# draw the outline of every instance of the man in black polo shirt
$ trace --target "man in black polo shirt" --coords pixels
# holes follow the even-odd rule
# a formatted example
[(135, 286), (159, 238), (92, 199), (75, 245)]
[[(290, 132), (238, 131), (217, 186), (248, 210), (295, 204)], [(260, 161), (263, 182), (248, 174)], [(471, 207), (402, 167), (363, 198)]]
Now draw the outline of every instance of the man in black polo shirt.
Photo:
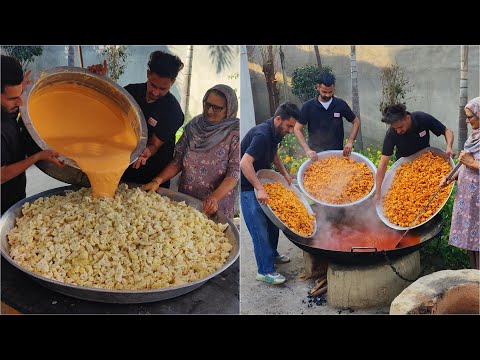
[[(301, 112), (301, 117), (295, 126), (294, 132), (300, 144), (309, 158), (313, 161), (317, 160), (317, 152), (329, 150), (343, 150), (343, 155), (348, 157), (352, 151), (353, 143), (360, 127), (360, 121), (352, 111), (347, 103), (343, 100), (334, 96), (335, 86), (335, 78), (333, 74), (324, 72), (317, 81), (316, 88), (320, 94), (304, 103)], [(344, 147), (344, 137), (343, 118), (353, 124), (348, 141)], [(306, 142), (302, 133), (302, 128), (308, 124), (308, 145)]]
[(444, 134), (446, 141), (446, 154), (452, 157), (456, 155), (452, 148), (454, 137), (452, 130), (448, 129), (439, 121), (431, 115), (424, 112), (418, 111), (410, 113), (406, 109), (405, 104), (394, 104), (386, 107), (383, 111), (383, 116), (382, 121), (390, 125), (390, 127), (387, 131), (384, 139), (381, 159), (380, 159), (376, 176), (376, 193), (374, 197), (375, 204), (380, 197), (382, 183), (386, 172), (387, 166), (395, 148), (395, 159), (397, 160), (403, 157), (407, 157), (425, 148), (430, 146), (429, 139), (431, 130), (437, 137)]
[[(129, 84), (125, 88), (137, 102), (143, 113), (147, 123), (148, 133), (148, 142), (138, 160), (128, 167), (122, 177), (123, 181), (145, 184), (153, 180), (158, 173), (173, 159), (176, 132), (183, 125), (184, 116), (179, 103), (173, 94), (169, 92), (175, 81), (179, 71), (183, 69), (184, 65), (178, 56), (159, 51), (155, 51), (150, 54), (148, 66), (146, 83)], [(105, 75), (107, 74), (106, 61), (103, 66), (99, 64), (87, 67), (90, 71)], [(160, 185), (169, 189), (170, 180)]]
[(1, 173), (1, 185), (0, 189), (1, 195), (1, 215), (13, 205), (26, 197), (26, 176), (25, 171), (39, 160), (45, 160), (53, 163), (60, 167), (65, 165), (57, 159), (59, 155), (56, 151), (46, 150), (40, 151), (26, 158), (27, 132), (19, 113), (19, 107), (23, 105), (22, 95), (24, 86), (24, 77), (23, 70), (18, 60), (9, 56), (1, 55)]
[[(291, 260), (284, 255), (279, 255), (277, 249), (279, 234), (279, 229), (270, 221), (257, 202), (267, 205), (268, 197), (261, 182), (256, 176), (256, 172), (262, 169), (270, 169), (273, 163), (280, 171), (290, 185), (292, 180), (277, 154), (278, 148), (283, 137), (288, 133), (292, 133), (296, 122), (300, 116), (300, 110), (294, 103), (286, 102), (279, 106), (273, 117), (249, 130), (241, 142), (241, 159), (240, 163), (241, 173), (241, 205), (243, 217), (253, 241), (256, 260), (258, 271), (255, 279), (272, 284), (280, 284), (286, 281), (285, 277), (275, 271), (274, 263), (285, 263)], [(257, 191), (258, 202), (254, 192), (254, 187)]]

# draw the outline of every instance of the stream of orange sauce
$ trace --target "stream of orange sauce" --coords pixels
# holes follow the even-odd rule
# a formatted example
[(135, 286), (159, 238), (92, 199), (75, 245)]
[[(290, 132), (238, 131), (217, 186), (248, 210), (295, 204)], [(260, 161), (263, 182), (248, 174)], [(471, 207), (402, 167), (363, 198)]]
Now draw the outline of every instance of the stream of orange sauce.
[(89, 88), (76, 84), (59, 83), (43, 88), (31, 96), (28, 105), (31, 120), (37, 132), (50, 148), (74, 160), (87, 175), (91, 184), (93, 197), (113, 197), (123, 172), (129, 165), (131, 154), (137, 144), (137, 138), (127, 118), (111, 99)]

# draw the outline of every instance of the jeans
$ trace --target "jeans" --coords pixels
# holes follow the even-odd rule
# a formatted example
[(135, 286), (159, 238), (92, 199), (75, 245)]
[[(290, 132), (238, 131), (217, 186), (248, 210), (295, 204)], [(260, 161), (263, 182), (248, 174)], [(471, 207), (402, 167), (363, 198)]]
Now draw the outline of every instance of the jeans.
[(241, 191), (241, 203), (242, 215), (253, 241), (254, 249), (258, 272), (263, 275), (273, 273), (275, 272), (274, 264), (276, 255), (278, 256), (277, 248), (279, 236), (279, 230), (267, 217), (260, 206), (256, 198), (254, 191)]

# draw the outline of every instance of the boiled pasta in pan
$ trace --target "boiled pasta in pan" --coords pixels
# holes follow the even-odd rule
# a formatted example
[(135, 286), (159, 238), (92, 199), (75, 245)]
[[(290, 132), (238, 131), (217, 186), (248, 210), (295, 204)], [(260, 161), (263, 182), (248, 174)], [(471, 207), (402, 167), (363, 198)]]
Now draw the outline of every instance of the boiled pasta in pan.
[(183, 202), (176, 202), (167, 197), (134, 189), (129, 189), (125, 183), (118, 188), (114, 198), (102, 198), (92, 199), (90, 189), (84, 188), (78, 191), (67, 191), (65, 196), (40, 197), (33, 202), (24, 204), (15, 227), (7, 234), (11, 258), (24, 269), (48, 278), (70, 284), (100, 288), (123, 290), (138, 290), (166, 288), (181, 285), (201, 279), (221, 268), (229, 256), (232, 247), (224, 233), (229, 224), (217, 224), (202, 213)]
[(443, 157), (435, 155), (428, 151), (411, 162), (403, 164), (397, 169), (389, 189), (386, 193), (382, 200), (385, 217), (392, 223), (397, 225), (406, 227), (416, 225), (425, 222), (437, 212), (443, 205), (449, 196), (453, 183), (441, 189), (425, 211), (416, 222), (415, 224), (412, 223), (437, 189), (442, 178), (448, 175), (451, 170), (451, 166)]
[(305, 172), (303, 180), (303, 185), (306, 191), (314, 198), (322, 202), (332, 204), (346, 204), (354, 202), (361, 199), (369, 194), (374, 185), (374, 178), (372, 172), (365, 163), (358, 163), (351, 159), (347, 158), (330, 157), (316, 161), (309, 165)]
[(268, 196), (268, 204), (277, 217), (290, 229), (305, 237), (310, 236), (314, 230), (314, 215), (310, 214), (305, 206), (294, 192), (278, 182), (266, 182), (263, 186)]

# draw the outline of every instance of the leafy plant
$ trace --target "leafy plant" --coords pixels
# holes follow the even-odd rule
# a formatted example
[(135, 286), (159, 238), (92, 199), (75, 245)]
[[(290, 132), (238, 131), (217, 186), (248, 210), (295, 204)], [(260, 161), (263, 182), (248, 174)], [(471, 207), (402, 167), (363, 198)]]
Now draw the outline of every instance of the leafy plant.
[[(312, 98), (318, 94), (317, 90), (315, 88), (316, 82), (320, 75), (320, 70), (318, 66), (310, 65), (306, 65), (306, 66), (298, 68), (293, 71), (292, 78), (292, 93), (296, 96), (303, 102), (304, 102)], [(323, 71), (329, 73), (334, 74), (333, 69), (329, 66), (323, 66)]]
[(382, 93), (379, 106), (379, 111), (383, 114), (383, 110), (386, 106), (399, 103), (406, 104), (407, 94), (411, 92), (414, 86), (409, 84), (410, 82), (405, 73), (406, 68), (396, 64), (392, 64), (392, 65), (380, 68), (380, 78), (382, 86)]
[(4, 50), (5, 54), (13, 57), (17, 59), (20, 63), (24, 71), (28, 68), (29, 63), (33, 61), (35, 57), (42, 55), (44, 46), (40, 45), (34, 46), (19, 46), (3, 45), (0, 47)]
[(106, 59), (108, 66), (108, 75), (112, 80), (117, 81), (124, 73), (128, 62), (127, 61), (129, 55), (128, 46), (124, 45), (104, 45), (99, 47), (99, 54), (102, 59)]

